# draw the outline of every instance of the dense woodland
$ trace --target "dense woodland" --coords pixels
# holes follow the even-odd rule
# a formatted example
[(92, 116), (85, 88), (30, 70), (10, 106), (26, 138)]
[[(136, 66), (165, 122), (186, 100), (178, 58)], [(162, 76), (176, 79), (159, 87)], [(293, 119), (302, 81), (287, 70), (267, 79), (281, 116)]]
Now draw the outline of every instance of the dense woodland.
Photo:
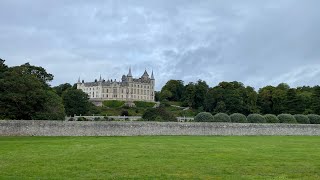
[[(239, 113), (246, 115), (254, 113), (279, 115), (283, 113), (296, 114), (320, 114), (320, 86), (311, 87), (307, 86), (295, 88), (290, 88), (287, 84), (282, 83), (277, 86), (267, 86), (262, 88), (257, 92), (251, 86), (246, 86), (240, 82), (222, 82), (214, 87), (209, 87), (205, 81), (200, 80), (194, 83), (193, 82), (186, 84), (180, 80), (169, 80), (160, 92), (156, 92), (156, 101), (160, 101), (162, 105), (166, 106), (170, 102), (179, 102), (180, 106), (189, 107), (199, 112), (206, 111), (213, 114), (222, 113), (230, 114)], [(0, 119), (52, 119), (50, 120), (63, 119), (67, 115), (85, 115), (100, 114), (99, 109), (89, 102), (88, 95), (75, 87), (67, 83), (54, 87), (50, 87), (49, 83), (53, 80), (54, 76), (41, 67), (31, 65), (27, 63), (19, 66), (9, 67), (5, 64), (5, 60), (0, 59)]]

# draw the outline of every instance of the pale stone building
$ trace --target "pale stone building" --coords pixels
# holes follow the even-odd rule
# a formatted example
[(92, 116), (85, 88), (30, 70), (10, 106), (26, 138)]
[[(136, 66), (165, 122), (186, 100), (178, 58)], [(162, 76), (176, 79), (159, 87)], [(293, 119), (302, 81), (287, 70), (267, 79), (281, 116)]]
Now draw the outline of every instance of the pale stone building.
[(143, 101), (154, 102), (155, 100), (154, 87), (155, 89), (155, 81), (153, 71), (150, 78), (146, 70), (140, 78), (132, 78), (131, 68), (129, 68), (129, 72), (127, 75), (123, 75), (121, 81), (113, 80), (103, 80), (100, 75), (100, 79), (93, 82), (85, 82), (82, 79), (82, 83), (79, 78), (77, 85), (77, 89), (81, 89), (83, 92), (87, 93), (91, 101), (96, 102), (97, 106), (101, 102), (105, 100), (119, 100), (128, 102), (139, 101)]

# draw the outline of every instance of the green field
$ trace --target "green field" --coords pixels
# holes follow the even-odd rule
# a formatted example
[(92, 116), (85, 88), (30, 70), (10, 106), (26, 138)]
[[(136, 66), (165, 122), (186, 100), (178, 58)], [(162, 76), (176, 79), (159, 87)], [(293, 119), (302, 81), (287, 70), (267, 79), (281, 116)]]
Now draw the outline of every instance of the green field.
[(126, 179), (130, 178), (143, 179), (320, 179), (320, 137), (264, 136), (241, 137), (205, 136), (140, 136), (136, 137), (0, 137), (0, 179), (119, 179)]

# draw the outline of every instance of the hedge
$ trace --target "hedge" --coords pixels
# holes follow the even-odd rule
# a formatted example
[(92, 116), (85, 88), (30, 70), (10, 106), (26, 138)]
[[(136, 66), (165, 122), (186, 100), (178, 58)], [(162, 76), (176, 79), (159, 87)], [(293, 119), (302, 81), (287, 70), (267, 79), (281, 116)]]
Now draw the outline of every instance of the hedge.
[(277, 116), (280, 121), (280, 123), (297, 123), (297, 122), (293, 115), (289, 114), (281, 114)]
[(296, 118), (297, 123), (304, 124), (310, 124), (310, 121), (307, 115), (297, 114), (295, 115), (294, 116), (295, 120)]
[(110, 108), (117, 108), (122, 106), (126, 103), (124, 101), (112, 100), (106, 100), (108, 101), (103, 101), (103, 105)]
[(308, 117), (310, 121), (311, 124), (320, 124), (320, 116), (316, 114), (309, 114)]
[(248, 122), (253, 123), (266, 123), (266, 120), (262, 115), (258, 114), (249, 114), (247, 118)]
[(231, 121), (231, 122), (238, 123), (247, 123), (248, 121), (247, 122), (247, 117), (244, 115), (240, 113), (235, 113), (230, 115)]
[(152, 102), (148, 102), (138, 101), (134, 101), (134, 105), (135, 103), (136, 107), (143, 108), (150, 108), (155, 107), (153, 106), (157, 103)]
[(212, 122), (214, 121), (214, 117), (211, 113), (207, 112), (201, 112), (197, 114), (194, 119), (195, 122)]
[(216, 113), (218, 114), (214, 115), (214, 122), (231, 122), (231, 119), (227, 114), (223, 113)]
[(158, 120), (165, 121), (177, 121), (176, 116), (175, 118), (174, 114), (169, 111), (168, 111), (161, 107), (157, 108), (153, 108), (147, 109), (145, 113), (143, 114), (142, 118), (147, 121), (160, 121)]
[(265, 117), (263, 118), (265, 118), (267, 123), (280, 123), (280, 122), (276, 115), (272, 114), (267, 114), (263, 116)]

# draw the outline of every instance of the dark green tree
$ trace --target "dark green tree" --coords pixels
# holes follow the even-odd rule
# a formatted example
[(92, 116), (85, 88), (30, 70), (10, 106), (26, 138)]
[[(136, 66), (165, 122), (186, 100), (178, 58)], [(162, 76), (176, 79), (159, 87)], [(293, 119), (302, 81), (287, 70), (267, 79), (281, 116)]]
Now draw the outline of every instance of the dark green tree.
[(320, 115), (320, 86), (316, 86), (312, 89), (314, 89), (312, 97), (312, 109), (314, 113)]
[(167, 99), (170, 101), (180, 101), (182, 99), (182, 95), (184, 90), (184, 85), (183, 81), (179, 80), (169, 80), (162, 89), (161, 92), (166, 91), (172, 92), (171, 93), (172, 95)]
[(81, 90), (75, 89), (69, 89), (65, 91), (64, 91), (62, 95), (63, 102), (65, 109), (66, 114), (69, 115), (73, 116), (74, 115), (83, 115), (87, 114), (90, 110), (91, 104), (89, 101), (88, 95)]
[(73, 87), (68, 83), (64, 83), (66, 84), (61, 84), (58, 86), (53, 87), (53, 88), (59, 96), (62, 96), (62, 93), (68, 89)]

